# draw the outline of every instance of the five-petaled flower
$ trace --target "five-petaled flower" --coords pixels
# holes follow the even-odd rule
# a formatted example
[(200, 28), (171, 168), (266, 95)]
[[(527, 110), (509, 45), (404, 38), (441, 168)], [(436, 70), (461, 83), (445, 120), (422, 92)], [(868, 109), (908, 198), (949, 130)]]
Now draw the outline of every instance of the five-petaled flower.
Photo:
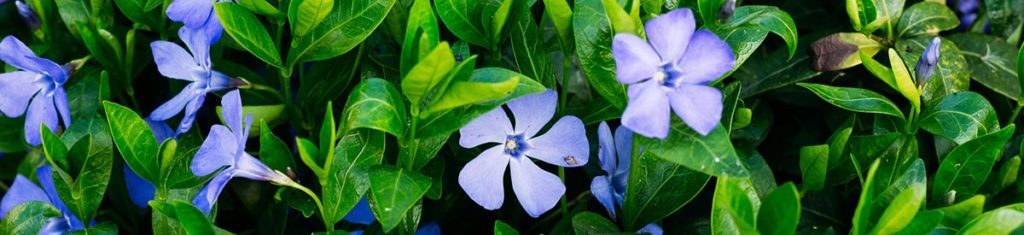
[(167, 41), (156, 41), (151, 44), (154, 59), (161, 74), (169, 78), (183, 80), (191, 82), (178, 94), (170, 100), (160, 106), (150, 114), (149, 121), (165, 121), (176, 115), (184, 109), (185, 113), (177, 130), (178, 134), (186, 132), (191, 128), (197, 112), (201, 108), (207, 93), (229, 89), (245, 84), (240, 80), (231, 78), (224, 74), (212, 69), (209, 51), (211, 40), (207, 35), (199, 31), (183, 26), (179, 31), (179, 35), (188, 47), (191, 54), (178, 45)]
[(223, 119), (228, 126), (214, 125), (209, 134), (194, 157), (190, 168), (196, 176), (204, 176), (216, 172), (226, 166), (226, 168), (218, 172), (207, 185), (203, 187), (193, 201), (194, 205), (208, 215), (220, 193), (231, 178), (240, 177), (256, 180), (267, 181), (281, 185), (292, 183), (291, 179), (286, 175), (270, 168), (254, 157), (245, 152), (245, 146), (252, 121), (252, 114), (247, 115), (243, 122), (242, 104), (238, 90), (233, 90), (222, 97)]
[[(606, 122), (602, 122), (598, 129), (599, 151), (598, 155), (601, 169), (608, 174), (605, 176), (597, 176), (592, 181), (591, 188), (591, 192), (606, 209), (613, 219), (617, 216), (616, 209), (616, 205), (622, 206), (629, 176), (629, 172), (633, 146), (632, 137), (634, 133), (627, 128), (620, 127), (615, 130), (614, 137)], [(637, 232), (658, 235), (662, 234), (662, 230), (657, 224), (651, 223), (641, 229)]]
[(915, 67), (915, 73), (917, 84), (919, 89), (923, 89), (923, 87), (930, 79), (939, 61), (942, 40), (938, 37), (934, 37), (928, 47), (926, 47)]
[(84, 229), (86, 225), (70, 211), (58, 194), (53, 181), (51, 166), (45, 165), (38, 168), (36, 172), (41, 188), (28, 179), (20, 174), (16, 176), (14, 182), (0, 201), (0, 219), (2, 219), (13, 209), (19, 205), (32, 201), (39, 201), (53, 206), (61, 212), (61, 216), (48, 219), (46, 223), (39, 232), (39, 234), (59, 234), (72, 231)]
[(629, 102), (622, 116), (622, 124), (644, 137), (665, 138), (670, 127), (670, 108), (691, 128), (702, 135), (707, 135), (718, 125), (723, 107), (722, 94), (718, 89), (706, 85), (733, 69), (735, 62), (734, 55), (729, 45), (713, 33), (706, 30), (695, 30), (695, 20), (691, 11), (685, 8), (674, 10), (649, 21), (644, 25), (650, 44), (634, 34), (618, 33), (613, 40), (612, 50), (617, 66), (617, 78), (621, 83), (629, 84), (628, 93)]
[(511, 111), (515, 121), (514, 128), (503, 107), (498, 107), (471, 122), (460, 130), (461, 137), (459, 143), (462, 147), (470, 148), (489, 143), (499, 144), (484, 151), (477, 157), (469, 162), (460, 172), (459, 183), (470, 198), (486, 209), (493, 210), (500, 208), (504, 200), (504, 190), (503, 181), (506, 167), (510, 168), (514, 192), (520, 203), (529, 215), (536, 218), (553, 207), (566, 190), (559, 177), (538, 167), (530, 158), (536, 159), (562, 167), (578, 167), (586, 164), (589, 157), (589, 145), (582, 120), (573, 116), (562, 117), (543, 135), (537, 136), (538, 132), (553, 118), (556, 110), (557, 96), (555, 92), (550, 90), (546, 92), (525, 96), (511, 101), (506, 104)]
[(218, 41), (223, 31), (223, 27), (217, 15), (214, 10), (214, 3), (224, 1), (222, 0), (175, 0), (167, 6), (166, 13), (168, 18), (175, 22), (179, 22), (183, 23), (185, 27), (203, 32), (209, 37), (211, 42)]
[(13, 36), (7, 36), (0, 43), (0, 60), (21, 70), (12, 72), (0, 74), (0, 112), (9, 117), (18, 117), (27, 113), (24, 126), (24, 135), (27, 142), (34, 146), (41, 144), (41, 125), (45, 124), (54, 134), (58, 129), (60, 120), (62, 120), (65, 126), (70, 126), (71, 120), (67, 95), (63, 87), (69, 76), (66, 68), (50, 60), (38, 57), (24, 44)]

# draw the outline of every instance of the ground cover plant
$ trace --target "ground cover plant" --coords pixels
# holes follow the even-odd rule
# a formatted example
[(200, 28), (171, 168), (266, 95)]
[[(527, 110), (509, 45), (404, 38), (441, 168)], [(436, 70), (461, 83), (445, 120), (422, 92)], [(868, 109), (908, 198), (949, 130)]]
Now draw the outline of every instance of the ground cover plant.
[(753, 234), (1018, 234), (1024, 232), (1023, 130), (1018, 129), (1024, 107), (1024, 52), (1021, 48), (1024, 19), (1024, 0), (259, 0), (0, 0), (0, 234)]

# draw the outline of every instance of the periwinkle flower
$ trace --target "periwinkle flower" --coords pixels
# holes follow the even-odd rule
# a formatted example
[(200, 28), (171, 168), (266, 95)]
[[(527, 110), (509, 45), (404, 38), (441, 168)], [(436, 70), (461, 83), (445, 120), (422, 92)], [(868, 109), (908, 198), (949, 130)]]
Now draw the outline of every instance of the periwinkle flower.
[(17, 10), (19, 14), (25, 21), (25, 22), (30, 29), (35, 29), (39, 27), (40, 23), (38, 16), (32, 8), (21, 0), (17, 0), (15, 3)]
[(158, 122), (167, 120), (176, 115), (184, 109), (185, 113), (177, 130), (178, 134), (186, 132), (190, 129), (197, 112), (201, 108), (207, 93), (230, 89), (245, 83), (241, 81), (231, 78), (224, 74), (212, 69), (209, 51), (211, 41), (208, 36), (200, 31), (183, 26), (179, 31), (179, 35), (191, 52), (191, 54), (179, 45), (166, 41), (156, 41), (151, 43), (154, 59), (160, 73), (169, 78), (187, 81), (191, 82), (177, 95), (160, 106), (150, 114), (149, 120)]
[(915, 74), (918, 87), (923, 87), (930, 79), (934, 72), (939, 61), (941, 45), (942, 41), (939, 37), (935, 37), (923, 52), (915, 67)]
[[(606, 209), (614, 220), (617, 216), (617, 206), (622, 206), (624, 197), (626, 191), (632, 154), (633, 132), (627, 128), (623, 127), (617, 128), (613, 135), (607, 123), (602, 122), (598, 128), (599, 150), (599, 161), (601, 169), (608, 174), (595, 177), (592, 181), (591, 188), (591, 192)], [(657, 235), (663, 234), (661, 228), (653, 223), (646, 226), (639, 231), (637, 231)]]
[(582, 120), (573, 116), (565, 116), (560, 119), (543, 135), (536, 135), (552, 118), (556, 112), (557, 94), (550, 90), (546, 92), (521, 97), (511, 101), (506, 104), (515, 120), (514, 128), (504, 109), (499, 107), (477, 118), (461, 129), (459, 144), (465, 148), (471, 148), (492, 142), (498, 145), (489, 148), (465, 165), (459, 175), (459, 184), (473, 201), (490, 211), (501, 207), (505, 196), (503, 183), (506, 167), (510, 169), (513, 189), (520, 203), (529, 215), (535, 218), (554, 207), (565, 191), (565, 187), (558, 176), (543, 170), (534, 163), (531, 158), (562, 167), (578, 167), (586, 164), (589, 157), (589, 145)]
[(960, 0), (958, 1), (949, 1), (948, 4), (950, 5), (957, 4), (954, 8), (960, 15), (960, 25), (959, 27), (961, 31), (965, 31), (970, 28), (977, 19), (979, 10), (981, 9), (981, 0)]
[(247, 115), (243, 122), (242, 115), (242, 104), (238, 90), (233, 90), (222, 97), (223, 114), (224, 121), (229, 126), (214, 125), (211, 129), (209, 134), (194, 157), (190, 168), (196, 176), (205, 176), (224, 168), (215, 175), (207, 185), (203, 187), (193, 201), (194, 205), (205, 213), (209, 213), (224, 187), (231, 178), (238, 177), (247, 178), (252, 180), (269, 181), (276, 184), (284, 185), (292, 182), (288, 176), (270, 168), (254, 157), (245, 152), (245, 146), (252, 121), (252, 114)]
[(635, 35), (621, 33), (616, 35), (613, 41), (612, 50), (617, 66), (617, 78), (621, 83), (629, 84), (628, 93), (629, 101), (622, 117), (622, 124), (644, 137), (665, 138), (670, 127), (671, 109), (691, 128), (702, 135), (707, 135), (718, 125), (723, 107), (722, 94), (719, 90), (707, 85), (732, 69), (736, 62), (730, 46), (713, 33), (706, 30), (695, 30), (694, 14), (688, 9), (677, 9), (648, 21), (644, 26), (650, 43)]
[(40, 231), (39, 234), (59, 234), (77, 230), (81, 230), (85, 228), (85, 224), (68, 209), (58, 194), (54, 185), (51, 166), (46, 165), (37, 168), (37, 177), (42, 187), (41, 188), (25, 177), (21, 175), (17, 175), (14, 182), (0, 201), (0, 219), (2, 219), (14, 208), (24, 203), (31, 201), (37, 201), (49, 204), (58, 209), (63, 214), (59, 217), (50, 218)]
[(214, 3), (224, 1), (222, 0), (175, 0), (167, 6), (166, 13), (168, 18), (175, 22), (182, 22), (186, 27), (203, 32), (209, 37), (212, 42), (218, 41), (223, 31), (223, 27), (219, 19), (214, 10)]
[(38, 57), (23, 43), (13, 36), (7, 36), (0, 43), (0, 60), (19, 69), (19, 71), (0, 74), (0, 110), (6, 117), (18, 117), (26, 114), (24, 129), (25, 138), (28, 143), (34, 146), (41, 144), (40, 126), (44, 124), (55, 133), (58, 129), (60, 120), (62, 120), (65, 126), (70, 126), (71, 121), (67, 95), (63, 86), (68, 78), (68, 71), (62, 66), (50, 60)]

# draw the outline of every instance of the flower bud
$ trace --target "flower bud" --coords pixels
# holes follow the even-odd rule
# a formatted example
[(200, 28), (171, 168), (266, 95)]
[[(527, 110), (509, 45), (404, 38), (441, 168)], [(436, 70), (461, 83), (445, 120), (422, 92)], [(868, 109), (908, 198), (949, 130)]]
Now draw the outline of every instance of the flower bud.
[(39, 20), (36, 14), (32, 8), (21, 0), (17, 0), (15, 3), (18, 12), (25, 21), (28, 27), (32, 29), (38, 28), (40, 24)]
[(918, 88), (921, 88), (928, 82), (933, 74), (938, 62), (940, 56), (941, 40), (939, 37), (935, 37), (924, 51), (915, 67), (915, 77)]
[(859, 65), (861, 62), (859, 51), (864, 51), (867, 55), (871, 56), (877, 53), (881, 48), (881, 44), (876, 41), (869, 38), (863, 34), (857, 33), (836, 33), (820, 39), (811, 44), (812, 64), (813, 68), (818, 71), (835, 71), (844, 69)]
[(735, 11), (736, 5), (736, 0), (727, 0), (721, 7), (719, 10), (718, 15), (718, 20), (722, 21), (726, 21), (730, 18), (731, 18)]

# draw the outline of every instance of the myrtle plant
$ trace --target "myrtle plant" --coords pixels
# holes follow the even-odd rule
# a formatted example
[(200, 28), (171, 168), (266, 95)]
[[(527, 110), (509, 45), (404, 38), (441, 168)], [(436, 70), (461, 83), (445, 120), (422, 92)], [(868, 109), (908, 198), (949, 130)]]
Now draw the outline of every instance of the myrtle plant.
[(1021, 160), (1024, 132), (1017, 129), (1024, 104), (1024, 0), (746, 0), (0, 0), (0, 213), (0, 234), (797, 234), (1017, 234), (1024, 230), (1024, 184)]

